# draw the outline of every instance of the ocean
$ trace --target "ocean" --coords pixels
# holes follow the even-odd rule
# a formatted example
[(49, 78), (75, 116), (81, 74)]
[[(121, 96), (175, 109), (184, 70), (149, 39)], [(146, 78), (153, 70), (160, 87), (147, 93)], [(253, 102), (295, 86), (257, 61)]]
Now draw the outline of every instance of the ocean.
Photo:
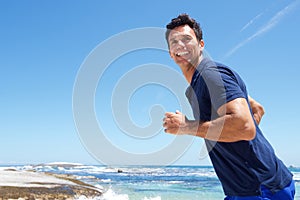
[[(8, 166), (23, 170), (34, 170), (42, 172), (48, 172), (62, 174), (68, 174), (75, 175), (77, 179), (100, 188), (103, 192), (103, 196), (93, 199), (98, 200), (192, 200), (223, 200), (224, 197), (220, 183), (214, 171), (213, 167), (209, 166), (170, 166), (166, 167), (152, 166), (143, 166), (117, 167), (90, 165), (86, 165), (65, 163), (49, 163), (51, 164), (35, 165), (28, 165)], [(296, 199), (300, 199), (300, 185), (300, 168), (292, 167), (290, 169), (294, 176), (296, 183)], [(86, 200), (86, 197), (79, 197), (80, 200)]]

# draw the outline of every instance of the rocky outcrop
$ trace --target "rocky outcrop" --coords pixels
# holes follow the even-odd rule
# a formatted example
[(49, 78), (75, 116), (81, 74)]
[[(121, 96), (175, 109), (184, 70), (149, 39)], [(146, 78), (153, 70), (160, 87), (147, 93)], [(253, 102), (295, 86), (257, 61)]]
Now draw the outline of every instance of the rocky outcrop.
[(26, 199), (30, 200), (37, 199), (43, 200), (62, 199), (78, 199), (83, 197), (90, 198), (101, 196), (101, 191), (97, 188), (91, 185), (85, 183), (78, 180), (74, 176), (70, 175), (62, 175), (58, 174), (44, 173), (32, 171), (20, 171), (12, 169), (0, 169), (0, 200), (13, 199)]

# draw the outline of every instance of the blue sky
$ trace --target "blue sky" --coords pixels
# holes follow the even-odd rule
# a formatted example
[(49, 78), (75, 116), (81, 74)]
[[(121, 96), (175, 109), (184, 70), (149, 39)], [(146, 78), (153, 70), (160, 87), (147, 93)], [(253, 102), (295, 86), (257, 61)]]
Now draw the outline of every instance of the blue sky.
[[(300, 0), (234, 1), (195, 1), (179, 2), (167, 0), (140, 1), (70, 1), (33, 1), (0, 0), (0, 56), (0, 89), (1, 93), (0, 116), (0, 132), (1, 136), (0, 147), (0, 164), (29, 163), (39, 163), (59, 161), (76, 162), (91, 164), (99, 164), (94, 155), (88, 153), (89, 149), (82, 143), (74, 122), (72, 106), (74, 84), (83, 62), (97, 46), (115, 35), (132, 29), (150, 27), (164, 28), (169, 21), (181, 13), (187, 13), (199, 21), (203, 30), (206, 50), (213, 59), (220, 61), (234, 68), (242, 77), (246, 83), (250, 95), (264, 105), (266, 113), (261, 123), (261, 128), (275, 149), (279, 157), (288, 165), (300, 166), (299, 151), (300, 134), (297, 126), (300, 122), (299, 93), (299, 67), (297, 63), (300, 50), (299, 29), (300, 13)], [(166, 146), (173, 140), (172, 136), (164, 134), (161, 129), (151, 137), (143, 139), (124, 134), (113, 117), (111, 97), (118, 81), (131, 70), (141, 65), (152, 63), (162, 64), (178, 72), (178, 68), (173, 62), (166, 51), (144, 49), (123, 55), (112, 62), (99, 83), (95, 92), (95, 113), (106, 135), (113, 144), (129, 152), (138, 153), (147, 153)], [(150, 124), (149, 109), (155, 105), (160, 105), (164, 111), (174, 111), (181, 108), (177, 98), (184, 97), (184, 92), (175, 94), (158, 84), (149, 84), (136, 90), (128, 101), (128, 112), (133, 123), (141, 127), (145, 127)], [(199, 155), (203, 139), (197, 138), (176, 164), (210, 165), (208, 158), (200, 159)], [(161, 112), (157, 112), (153, 117), (163, 119)]]

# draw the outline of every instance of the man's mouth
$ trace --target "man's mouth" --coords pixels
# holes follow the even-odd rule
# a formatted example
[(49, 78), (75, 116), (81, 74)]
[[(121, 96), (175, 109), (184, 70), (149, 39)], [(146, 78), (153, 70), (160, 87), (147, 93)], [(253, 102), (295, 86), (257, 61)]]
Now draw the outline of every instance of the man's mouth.
[(175, 55), (178, 57), (180, 57), (188, 54), (188, 52), (186, 51), (184, 52), (177, 52)]

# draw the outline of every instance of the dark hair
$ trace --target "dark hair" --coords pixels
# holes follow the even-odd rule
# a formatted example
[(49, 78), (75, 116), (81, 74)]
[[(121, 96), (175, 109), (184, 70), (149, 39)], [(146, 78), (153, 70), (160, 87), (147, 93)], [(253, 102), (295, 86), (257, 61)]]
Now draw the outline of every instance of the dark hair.
[(192, 29), (194, 30), (196, 37), (199, 40), (197, 41), (201, 41), (202, 39), (202, 29), (201, 29), (199, 24), (196, 20), (192, 18), (187, 14), (183, 13), (185, 14), (180, 14), (177, 18), (173, 18), (170, 23), (166, 25), (167, 31), (166, 29), (165, 37), (168, 43), (168, 38), (171, 31), (171, 30), (175, 28), (183, 25), (187, 25)]

